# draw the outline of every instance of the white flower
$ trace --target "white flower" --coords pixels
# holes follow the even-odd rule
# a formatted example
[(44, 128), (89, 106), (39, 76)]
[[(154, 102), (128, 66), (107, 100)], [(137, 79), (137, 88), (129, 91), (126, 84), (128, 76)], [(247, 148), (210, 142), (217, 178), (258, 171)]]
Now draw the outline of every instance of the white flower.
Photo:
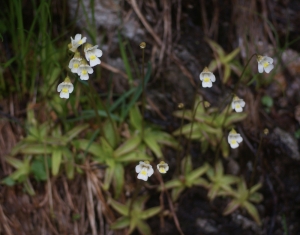
[(69, 65), (69, 67), (73, 73), (78, 73), (78, 69), (82, 59), (79, 52), (75, 52), (75, 53), (74, 57), (70, 60)]
[(243, 110), (244, 105), (245, 107), (245, 103), (243, 99), (239, 99), (236, 95), (233, 99), (233, 100), (231, 105), (233, 110), (234, 108), (236, 112), (242, 112)]
[(139, 165), (137, 165), (135, 169), (138, 174), (137, 178), (142, 180), (147, 181), (150, 176), (154, 173), (154, 171), (152, 167), (149, 163), (148, 161), (140, 161)]
[(81, 34), (76, 34), (74, 40), (71, 36), (71, 42), (68, 46), (69, 48), (72, 52), (76, 52), (76, 51), (78, 47), (86, 42), (86, 37), (83, 37), (83, 39)]
[(65, 82), (60, 83), (57, 88), (57, 91), (60, 92), (60, 98), (64, 98), (68, 99), (69, 98), (69, 94), (73, 92), (74, 87), (69, 78), (70, 77), (66, 77), (64, 81)]
[(202, 87), (212, 87), (212, 82), (215, 82), (215, 77), (213, 73), (209, 71), (207, 67), (205, 67), (203, 71), (200, 74), (200, 79), (202, 82)]
[(158, 168), (159, 172), (164, 174), (165, 173), (169, 170), (169, 168), (168, 164), (163, 161), (161, 161), (157, 166), (157, 170)]
[(243, 140), (243, 139), (240, 134), (239, 134), (233, 129), (232, 129), (229, 134), (228, 137), (228, 143), (230, 144), (231, 148), (235, 149), (236, 148), (239, 146), (239, 142), (240, 144)]
[(89, 78), (89, 74), (92, 74), (93, 73), (93, 69), (88, 65), (85, 59), (82, 59), (82, 60), (79, 66), (78, 71), (78, 75), (79, 75), (81, 80), (88, 80)]
[(84, 48), (85, 56), (87, 60), (88, 61), (90, 62), (90, 66), (92, 67), (101, 63), (100, 59), (97, 57), (101, 57), (102, 55), (102, 51), (99, 49), (97, 49), (98, 45), (93, 46), (90, 44), (86, 44)]
[(270, 57), (265, 56), (257, 55), (258, 69), (259, 73), (263, 73), (264, 70), (267, 74), (268, 73), (274, 68), (273, 62), (273, 59)]

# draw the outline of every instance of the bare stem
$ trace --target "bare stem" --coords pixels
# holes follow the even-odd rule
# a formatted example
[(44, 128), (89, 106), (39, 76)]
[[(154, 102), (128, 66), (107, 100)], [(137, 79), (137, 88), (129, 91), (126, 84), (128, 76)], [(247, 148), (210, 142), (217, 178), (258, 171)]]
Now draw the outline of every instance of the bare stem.
[(143, 140), (144, 138), (144, 121), (145, 105), (145, 85), (144, 68), (144, 50), (146, 46), (146, 44), (147, 43), (144, 42), (140, 43), (140, 47), (142, 50), (142, 132), (141, 134)]
[[(261, 136), (258, 149), (255, 155), (254, 163), (253, 165), (253, 169), (251, 177), (250, 186), (249, 186), (250, 188), (253, 184), (254, 178), (256, 171), (257, 162), (262, 146), (263, 136)], [(266, 135), (267, 134), (264, 130), (264, 134)]]
[[(195, 109), (194, 108), (193, 116), (191, 122), (191, 129), (190, 131), (188, 140), (187, 153), (189, 153), (190, 149), (192, 135), (194, 122), (197, 110), (199, 106), (199, 104), (203, 103), (203, 100), (198, 102), (195, 108), (196, 97), (197, 95), (196, 93), (194, 105)], [(187, 161), (185, 161), (185, 164), (184, 169), (185, 169)]]
[[(184, 104), (182, 103), (181, 102), (178, 106), (178, 108), (183, 108), (183, 110), (181, 120), (180, 131), (179, 136), (183, 135), (182, 134), (182, 130), (184, 118), (186, 109), (185, 108)], [(182, 151), (178, 150), (177, 152), (176, 161), (176, 175), (179, 175), (180, 161), (180, 155)]]

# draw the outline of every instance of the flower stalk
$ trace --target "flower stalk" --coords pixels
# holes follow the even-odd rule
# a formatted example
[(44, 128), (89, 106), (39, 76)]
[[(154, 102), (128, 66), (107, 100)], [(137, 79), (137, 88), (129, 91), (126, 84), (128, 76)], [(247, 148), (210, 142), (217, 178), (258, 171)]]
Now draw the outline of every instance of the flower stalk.
[(143, 140), (144, 138), (144, 129), (145, 129), (144, 125), (144, 121), (145, 105), (145, 84), (144, 67), (144, 52), (146, 45), (145, 41), (144, 43), (143, 41), (141, 44), (140, 42), (140, 47), (142, 50), (142, 131), (141, 136)]

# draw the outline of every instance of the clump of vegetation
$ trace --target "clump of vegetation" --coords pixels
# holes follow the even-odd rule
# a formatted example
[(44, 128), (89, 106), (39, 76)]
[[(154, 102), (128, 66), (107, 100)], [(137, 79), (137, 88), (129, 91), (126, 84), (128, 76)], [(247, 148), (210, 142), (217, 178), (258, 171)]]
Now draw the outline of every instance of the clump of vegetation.
[[(85, 226), (95, 234), (107, 225), (107, 230), (121, 230), (128, 235), (137, 230), (142, 234), (153, 234), (154, 229), (148, 224), (158, 215), (162, 225), (166, 219), (172, 218), (179, 233), (183, 233), (175, 208), (186, 191), (197, 188), (206, 191), (207, 201), (222, 200), (224, 207), (220, 209), (225, 217), (235, 211), (246, 212), (257, 225), (261, 226), (260, 212), (255, 205), (263, 201), (263, 195), (258, 192), (263, 184), (258, 177), (253, 177), (256, 169), (253, 169), (252, 178), (240, 171), (234, 174), (226, 171), (224, 166), (234, 155), (242, 158), (241, 151), (250, 145), (241, 125), (253, 110), (243, 95), (239, 93), (239, 88), (249, 85), (244, 82), (257, 77), (249, 72), (249, 66), (256, 58), (258, 73), (269, 73), (274, 70), (274, 60), (266, 55), (252, 54), (244, 64), (237, 58), (242, 48), (237, 48), (227, 54), (223, 48), (211, 39), (206, 40), (214, 54), (214, 59), (203, 69), (200, 73), (193, 105), (187, 107), (169, 114), (176, 128), (170, 128), (156, 124), (145, 117), (149, 106), (155, 106), (147, 97), (147, 86), (153, 74), (150, 58), (145, 58), (146, 43), (142, 42), (136, 55), (118, 31), (119, 48), (118, 52), (123, 59), (126, 80), (123, 94), (113, 94), (112, 89), (102, 93), (101, 82), (104, 77), (101, 68), (109, 68), (111, 72), (124, 73), (112, 67), (106, 60), (105, 50), (96, 44), (96, 31), (91, 27), (84, 33), (70, 33), (74, 30), (66, 30), (64, 35), (51, 35), (52, 19), (50, 13), (50, 1), (32, 2), (35, 12), (28, 31), (24, 29), (23, 3), (19, 0), (7, 2), (7, 8), (3, 16), (9, 16), (3, 24), (2, 40), (10, 45), (10, 53), (5, 53), (0, 80), (1, 99), (7, 100), (13, 95), (27, 103), (21, 122), (16, 123), (22, 128), (22, 136), (18, 137), (18, 142), (4, 158), (10, 167), (1, 183), (5, 188), (22, 189), (34, 199), (41, 191), (45, 195), (43, 201), (37, 203), (37, 207), (47, 208), (46, 214), (50, 216), (52, 222), (60, 224), (53, 200), (61, 200), (62, 195), (66, 195), (71, 223), (81, 226)], [(222, 103), (208, 102), (205, 94), (216, 95), (212, 90), (220, 84), (226, 87), (227, 91)], [(81, 191), (79, 181), (86, 186), (82, 205), (74, 205), (73, 201), (81, 201), (80, 196), (70, 193), (69, 184), (74, 192)], [(260, 98), (265, 110), (268, 114), (274, 105), (273, 99), (266, 95)], [(255, 153), (255, 164), (259, 160), (262, 138)], [(133, 75), (133, 65), (141, 66), (141, 71)], [(11, 41), (7, 43), (7, 35), (14, 35)], [(15, 119), (8, 116), (9, 121), (15, 125)], [(61, 188), (56, 191), (52, 188), (57, 184)], [(137, 8), (134, 0), (132, 4), (136, 12)], [(257, 183), (251, 186), (254, 179)], [(71, 37), (71, 42), (65, 38)]]

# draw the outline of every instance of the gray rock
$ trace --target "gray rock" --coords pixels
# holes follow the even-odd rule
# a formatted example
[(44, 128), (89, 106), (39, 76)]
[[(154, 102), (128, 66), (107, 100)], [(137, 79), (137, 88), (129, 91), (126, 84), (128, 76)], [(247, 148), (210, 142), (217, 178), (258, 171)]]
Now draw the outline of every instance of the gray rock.
[(280, 141), (286, 145), (291, 151), (290, 157), (296, 160), (300, 160), (300, 155), (298, 149), (298, 145), (296, 140), (290, 133), (286, 132), (281, 129), (277, 127), (277, 128), (274, 129), (274, 134), (279, 137)]

